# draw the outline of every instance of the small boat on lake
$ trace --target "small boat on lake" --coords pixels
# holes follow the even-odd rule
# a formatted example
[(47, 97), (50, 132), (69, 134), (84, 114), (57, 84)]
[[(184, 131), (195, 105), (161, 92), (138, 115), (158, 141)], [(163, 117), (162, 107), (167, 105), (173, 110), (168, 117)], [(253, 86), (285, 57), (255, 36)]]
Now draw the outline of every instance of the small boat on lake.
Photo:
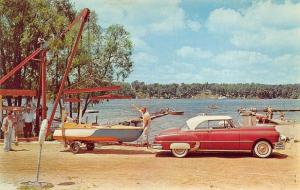
[(213, 109), (217, 109), (220, 108), (216, 105), (209, 105), (208, 108)]
[(168, 114), (173, 115), (183, 115), (185, 113), (182, 111), (169, 111)]

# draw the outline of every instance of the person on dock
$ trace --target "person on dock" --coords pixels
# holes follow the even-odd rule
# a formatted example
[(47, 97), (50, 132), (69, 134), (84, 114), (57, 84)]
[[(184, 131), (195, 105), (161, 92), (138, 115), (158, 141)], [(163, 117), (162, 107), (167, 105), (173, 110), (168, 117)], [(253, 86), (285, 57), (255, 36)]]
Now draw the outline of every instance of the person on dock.
[(144, 130), (142, 136), (143, 141), (142, 139), (142, 141), (143, 145), (147, 145), (148, 148), (149, 144), (149, 130), (151, 121), (151, 117), (146, 107), (138, 108), (138, 107), (133, 105), (140, 113), (141, 111), (142, 116), (143, 126)]
[(273, 109), (269, 106), (267, 109), (267, 116), (269, 120), (273, 119)]
[(32, 126), (34, 119), (34, 115), (31, 109), (31, 107), (32, 106), (28, 105), (27, 104), (26, 111), (23, 115), (24, 127), (23, 126), (24, 137), (27, 138), (29, 137), (30, 139), (32, 136)]
[(280, 112), (280, 119), (282, 122), (285, 118), (285, 113), (284, 112)]
[(5, 152), (12, 151), (14, 150), (11, 148), (11, 144), (13, 139), (14, 121), (13, 118), (12, 111), (8, 111), (8, 112), (7, 116), (3, 119), (3, 123), (1, 129), (3, 131), (4, 135), (4, 150)]

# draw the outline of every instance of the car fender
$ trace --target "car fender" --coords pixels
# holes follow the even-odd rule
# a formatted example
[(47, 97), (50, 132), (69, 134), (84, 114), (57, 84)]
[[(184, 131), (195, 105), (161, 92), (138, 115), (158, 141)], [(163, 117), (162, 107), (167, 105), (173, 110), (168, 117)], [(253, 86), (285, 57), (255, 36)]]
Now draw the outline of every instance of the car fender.
[(170, 145), (170, 149), (190, 149), (190, 144), (188, 143), (173, 143)]

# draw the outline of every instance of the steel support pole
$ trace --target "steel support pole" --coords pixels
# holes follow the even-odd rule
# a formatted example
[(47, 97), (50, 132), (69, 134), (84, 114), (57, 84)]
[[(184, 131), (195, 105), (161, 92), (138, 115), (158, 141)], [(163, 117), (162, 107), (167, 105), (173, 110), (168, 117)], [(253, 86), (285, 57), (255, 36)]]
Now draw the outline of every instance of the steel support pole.
[(40, 144), (39, 151), (39, 156), (37, 166), (36, 179), (35, 183), (37, 183), (38, 185), (39, 181), (40, 167), (41, 160), (42, 150), (42, 144)]
[(71, 51), (71, 53), (67, 61), (67, 65), (61, 82), (60, 87), (55, 100), (51, 114), (49, 120), (47, 130), (48, 133), (50, 128), (50, 127), (54, 118), (57, 107), (60, 99), (63, 92), (66, 80), (71, 68), (73, 59), (76, 53), (78, 46), (79, 41), (82, 34), (83, 29), (86, 21), (87, 21), (89, 14), (89, 9), (84, 9), (83, 12), (81, 20), (82, 18), (82, 20), (80, 24), (79, 31), (78, 33)]
[(28, 62), (41, 52), (42, 49), (38, 48), (40, 49), (38, 49), (31, 54), (31, 55), (27, 57), (19, 64), (15, 67), (13, 69), (0, 79), (0, 85), (4, 83), (7, 80), (19, 70)]
[(42, 103), (42, 118), (41, 118), (42, 120), (46, 119), (47, 115), (46, 112), (46, 50), (43, 50), (42, 54), (42, 58), (41, 73), (41, 87)]

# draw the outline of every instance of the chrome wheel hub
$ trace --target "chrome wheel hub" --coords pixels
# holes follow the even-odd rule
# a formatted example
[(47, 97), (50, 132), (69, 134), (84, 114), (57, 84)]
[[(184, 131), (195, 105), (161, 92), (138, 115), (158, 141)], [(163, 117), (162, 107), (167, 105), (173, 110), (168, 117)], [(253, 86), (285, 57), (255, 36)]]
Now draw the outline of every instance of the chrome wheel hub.
[(263, 155), (267, 154), (269, 150), (268, 145), (264, 144), (260, 144), (257, 148), (257, 149), (259, 153), (259, 154)]
[(178, 154), (184, 154), (185, 153), (185, 149), (175, 149), (175, 152)]

